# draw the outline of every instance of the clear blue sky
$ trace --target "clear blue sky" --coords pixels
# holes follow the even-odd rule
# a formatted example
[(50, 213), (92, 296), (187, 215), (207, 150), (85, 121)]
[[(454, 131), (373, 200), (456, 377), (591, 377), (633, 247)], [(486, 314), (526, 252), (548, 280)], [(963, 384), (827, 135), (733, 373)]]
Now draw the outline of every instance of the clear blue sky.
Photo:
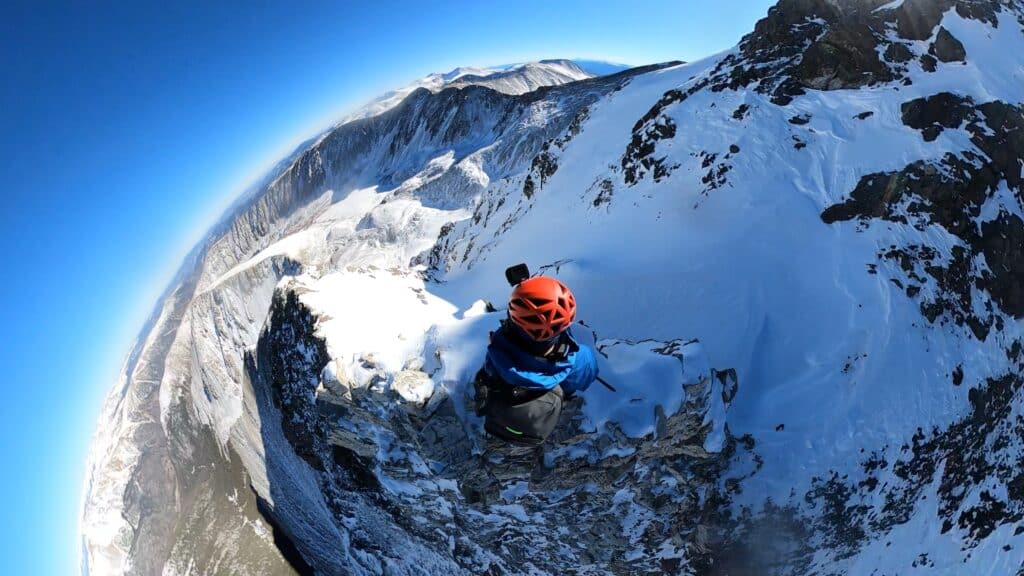
[(86, 451), (106, 391), (113, 385), (127, 348), (184, 254), (245, 184), (301, 140), (365, 100), (424, 75), (464, 65), (486, 65), (556, 57), (583, 57), (635, 64), (702, 57), (732, 46), (768, 9), (768, 0), (504, 2), (428, 3), (375, 0), (365, 2), (191, 3), (5, 3), (0, 10), (0, 147), (0, 245), (4, 250), (0, 273), (0, 358), (3, 368), (0, 428), (4, 522), (0, 523), (0, 559), (8, 574), (69, 574), (77, 572), (77, 518)]

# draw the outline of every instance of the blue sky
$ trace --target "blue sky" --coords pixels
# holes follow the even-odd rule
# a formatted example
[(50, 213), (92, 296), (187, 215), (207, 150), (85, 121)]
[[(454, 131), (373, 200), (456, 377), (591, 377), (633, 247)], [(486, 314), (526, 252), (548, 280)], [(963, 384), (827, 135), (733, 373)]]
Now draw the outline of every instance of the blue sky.
[(429, 73), (466, 65), (489, 65), (546, 58), (581, 57), (635, 64), (702, 57), (732, 46), (773, 3), (765, 0), (707, 0), (632, 2), (515, 2), (433, 3), (375, 0), (367, 2), (144, 3), (5, 3), (0, 10), (0, 126), (4, 135), (0, 148), (0, 245), (5, 249), (0, 270), (0, 360), (4, 369), (0, 422), (4, 523), (0, 524), (0, 554), (7, 574), (69, 574), (77, 571), (77, 517), (86, 452), (102, 402), (137, 331), (188, 249), (243, 187), (302, 140), (363, 101)]

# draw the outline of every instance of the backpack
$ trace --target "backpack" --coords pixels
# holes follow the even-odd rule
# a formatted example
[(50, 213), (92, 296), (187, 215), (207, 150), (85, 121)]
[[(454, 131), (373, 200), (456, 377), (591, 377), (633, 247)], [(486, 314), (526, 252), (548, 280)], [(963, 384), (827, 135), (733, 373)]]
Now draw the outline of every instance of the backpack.
[(483, 417), (486, 432), (508, 442), (521, 445), (534, 446), (542, 444), (554, 429), (558, 422), (564, 397), (561, 387), (557, 386), (549, 390), (533, 390), (509, 385), (489, 374), (486, 369), (482, 368), (477, 373), (474, 383), (475, 392), (476, 414)]

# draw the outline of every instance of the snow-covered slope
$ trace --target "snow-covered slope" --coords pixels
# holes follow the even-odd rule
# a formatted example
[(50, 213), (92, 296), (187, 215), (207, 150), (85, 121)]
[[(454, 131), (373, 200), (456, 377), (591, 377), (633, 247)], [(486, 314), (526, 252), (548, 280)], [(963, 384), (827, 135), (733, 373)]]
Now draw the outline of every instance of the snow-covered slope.
[[(343, 124), (314, 143), (263, 190), (230, 214), (179, 274), (112, 392), (94, 445), (83, 520), (85, 560), (89, 573), (558, 574), (1019, 574), (1024, 564), (1024, 473), (1020, 467), (1024, 423), (1024, 108), (1024, 3), (989, 0), (867, 1), (783, 0), (735, 49), (692, 64), (648, 68), (514, 95), (479, 86), (439, 91), (419, 90), (383, 114)], [(486, 452), (479, 420), (467, 410), (467, 386), (499, 317), (480, 301), (504, 302), (503, 267), (521, 260), (570, 284), (580, 303), (578, 334), (601, 350), (601, 370), (620, 392), (594, 386), (568, 406), (541, 463), (513, 470)]]

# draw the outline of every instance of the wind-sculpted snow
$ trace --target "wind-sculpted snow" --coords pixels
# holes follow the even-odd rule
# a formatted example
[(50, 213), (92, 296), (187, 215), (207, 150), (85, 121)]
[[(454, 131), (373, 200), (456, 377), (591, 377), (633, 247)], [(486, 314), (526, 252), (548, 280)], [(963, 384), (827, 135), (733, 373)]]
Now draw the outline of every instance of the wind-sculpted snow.
[[(185, 268), (126, 367), (97, 437), (84, 519), (87, 565), (96, 573), (540, 574), (1011, 575), (1022, 573), (1022, 348), (1024, 67), (1012, 54), (1024, 54), (1024, 5), (1018, 1), (868, 2), (785, 0), (734, 49), (696, 63), (644, 69), (510, 96), (481, 86), (415, 91), (388, 112), (342, 125), (313, 142), (261, 190), (245, 198)], [(471, 381), (507, 296), (502, 270), (520, 260), (571, 285), (580, 304), (576, 334), (599, 350), (601, 371), (618, 392), (596, 384), (569, 403), (542, 453), (495, 450), (470, 408)]]

